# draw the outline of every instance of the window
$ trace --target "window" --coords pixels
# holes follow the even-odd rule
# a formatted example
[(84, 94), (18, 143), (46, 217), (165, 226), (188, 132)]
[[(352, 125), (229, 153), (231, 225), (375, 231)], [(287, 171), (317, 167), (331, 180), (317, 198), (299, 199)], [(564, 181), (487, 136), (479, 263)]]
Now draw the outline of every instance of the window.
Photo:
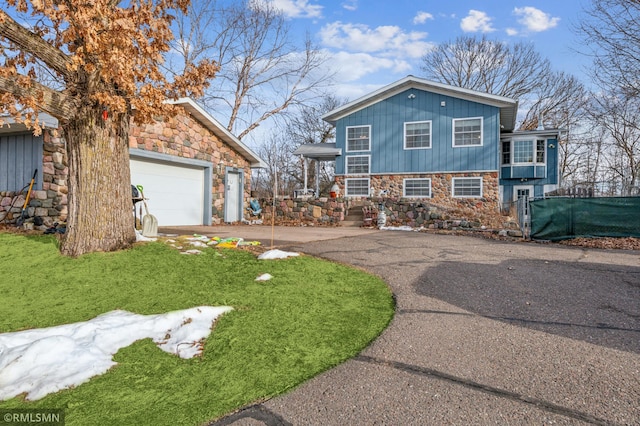
[(359, 126), (357, 127), (347, 127), (347, 139), (346, 150), (347, 152), (356, 151), (370, 151), (370, 126)]
[(483, 144), (482, 137), (482, 126), (483, 118), (473, 118), (469, 119), (453, 119), (453, 147), (480, 146)]
[(345, 196), (369, 196), (369, 179), (345, 179)]
[(369, 163), (370, 159), (370, 156), (346, 156), (346, 174), (368, 174), (370, 167)]
[(475, 198), (482, 197), (482, 177), (473, 177), (471, 178), (453, 178), (452, 185), (452, 189), (453, 197), (460, 198), (468, 197), (471, 198)]
[(510, 164), (511, 162), (511, 141), (503, 141), (502, 144), (502, 164)]
[(545, 164), (545, 152), (546, 140), (516, 140), (512, 142), (503, 142), (503, 164), (509, 164), (506, 160), (507, 156), (505, 150), (509, 149), (511, 144), (513, 144), (513, 163), (518, 164)]
[(533, 140), (517, 140), (513, 142), (514, 147), (513, 160), (514, 163), (533, 163)]
[(405, 134), (404, 145), (405, 149), (412, 149), (431, 148), (431, 121), (425, 121), (423, 122), (408, 122), (404, 124), (404, 136)]
[(431, 198), (431, 179), (405, 179), (403, 184), (404, 192), (404, 197), (416, 197)]
[(545, 149), (546, 141), (544, 140), (538, 140), (536, 143), (536, 163), (545, 163)]

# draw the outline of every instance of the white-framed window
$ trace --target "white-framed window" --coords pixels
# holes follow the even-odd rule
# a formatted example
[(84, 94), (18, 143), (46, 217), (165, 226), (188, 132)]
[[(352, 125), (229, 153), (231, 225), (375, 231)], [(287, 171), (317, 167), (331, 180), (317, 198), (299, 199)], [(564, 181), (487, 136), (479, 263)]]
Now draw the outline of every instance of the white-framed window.
[(352, 156), (346, 156), (346, 174), (368, 174), (370, 169), (370, 155), (358, 156)]
[(431, 178), (408, 178), (403, 180), (403, 197), (410, 197), (431, 198)]
[(482, 197), (482, 177), (454, 177), (452, 180), (452, 196), (455, 198), (478, 198)]
[(453, 119), (453, 147), (482, 146), (483, 144), (483, 117), (474, 117), (476, 118)]
[[(516, 139), (512, 141), (503, 141), (502, 146), (502, 164), (517, 164), (521, 165), (540, 164), (545, 164), (546, 158), (546, 141), (529, 139), (525, 140)], [(512, 152), (512, 157), (509, 156), (510, 152)]]
[(352, 196), (369, 196), (369, 190), (370, 180), (367, 178), (346, 178), (345, 181), (345, 194), (347, 197)]
[(346, 128), (347, 135), (346, 138), (346, 152), (361, 151), (370, 151), (370, 144), (371, 126), (367, 125), (365, 126), (351, 126)]
[(431, 148), (431, 121), (423, 121), (419, 122), (404, 122), (404, 149), (426, 149)]

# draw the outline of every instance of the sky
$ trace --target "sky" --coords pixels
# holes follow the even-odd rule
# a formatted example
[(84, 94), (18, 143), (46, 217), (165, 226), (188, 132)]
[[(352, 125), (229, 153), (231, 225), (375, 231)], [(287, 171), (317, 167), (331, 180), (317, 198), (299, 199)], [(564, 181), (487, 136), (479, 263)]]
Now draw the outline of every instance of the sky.
[(589, 0), (528, 0), (520, 1), (474, 0), (433, 1), (399, 0), (257, 0), (270, 2), (287, 16), (295, 35), (299, 34), (301, 40), (307, 32), (317, 46), (329, 53), (332, 67), (336, 72), (336, 95), (351, 100), (408, 75), (421, 76), (420, 65), (423, 54), (437, 44), (453, 40), (462, 35), (487, 37), (509, 43), (532, 43), (541, 56), (550, 60), (554, 69), (572, 74), (586, 82), (585, 67), (589, 64), (589, 59), (577, 53), (580, 40), (574, 29), (585, 6), (589, 6)]

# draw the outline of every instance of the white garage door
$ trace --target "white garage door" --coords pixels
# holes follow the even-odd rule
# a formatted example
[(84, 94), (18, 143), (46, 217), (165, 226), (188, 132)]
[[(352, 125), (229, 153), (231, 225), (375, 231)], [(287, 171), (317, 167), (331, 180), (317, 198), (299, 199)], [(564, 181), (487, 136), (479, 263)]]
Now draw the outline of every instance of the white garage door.
[[(203, 225), (204, 199), (204, 169), (199, 167), (190, 167), (185, 165), (136, 159), (130, 159), (131, 179), (133, 185), (142, 185), (149, 209), (149, 213), (157, 217), (159, 226), (198, 225)], [(137, 206), (138, 212), (142, 204), (143, 216), (145, 212), (143, 204), (138, 202)]]

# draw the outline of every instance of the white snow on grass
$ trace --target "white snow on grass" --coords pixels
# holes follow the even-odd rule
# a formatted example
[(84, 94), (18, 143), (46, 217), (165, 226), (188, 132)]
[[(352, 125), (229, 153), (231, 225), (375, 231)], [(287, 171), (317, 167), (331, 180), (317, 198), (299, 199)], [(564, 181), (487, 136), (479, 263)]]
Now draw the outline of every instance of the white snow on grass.
[(257, 259), (265, 260), (282, 259), (290, 257), (299, 256), (299, 253), (291, 252), (286, 252), (278, 249), (274, 249), (265, 252), (259, 255)]
[(38, 400), (49, 394), (87, 382), (92, 377), (103, 374), (117, 363), (111, 358), (118, 350), (142, 339), (150, 338), (164, 351), (186, 359), (201, 355), (203, 348), (203, 340), (210, 334), (213, 323), (217, 317), (234, 308), (225, 306), (220, 307), (203, 306), (189, 309), (153, 315), (142, 315), (120, 310), (111, 311), (85, 322), (0, 334), (0, 402), (25, 393), (28, 400)]

